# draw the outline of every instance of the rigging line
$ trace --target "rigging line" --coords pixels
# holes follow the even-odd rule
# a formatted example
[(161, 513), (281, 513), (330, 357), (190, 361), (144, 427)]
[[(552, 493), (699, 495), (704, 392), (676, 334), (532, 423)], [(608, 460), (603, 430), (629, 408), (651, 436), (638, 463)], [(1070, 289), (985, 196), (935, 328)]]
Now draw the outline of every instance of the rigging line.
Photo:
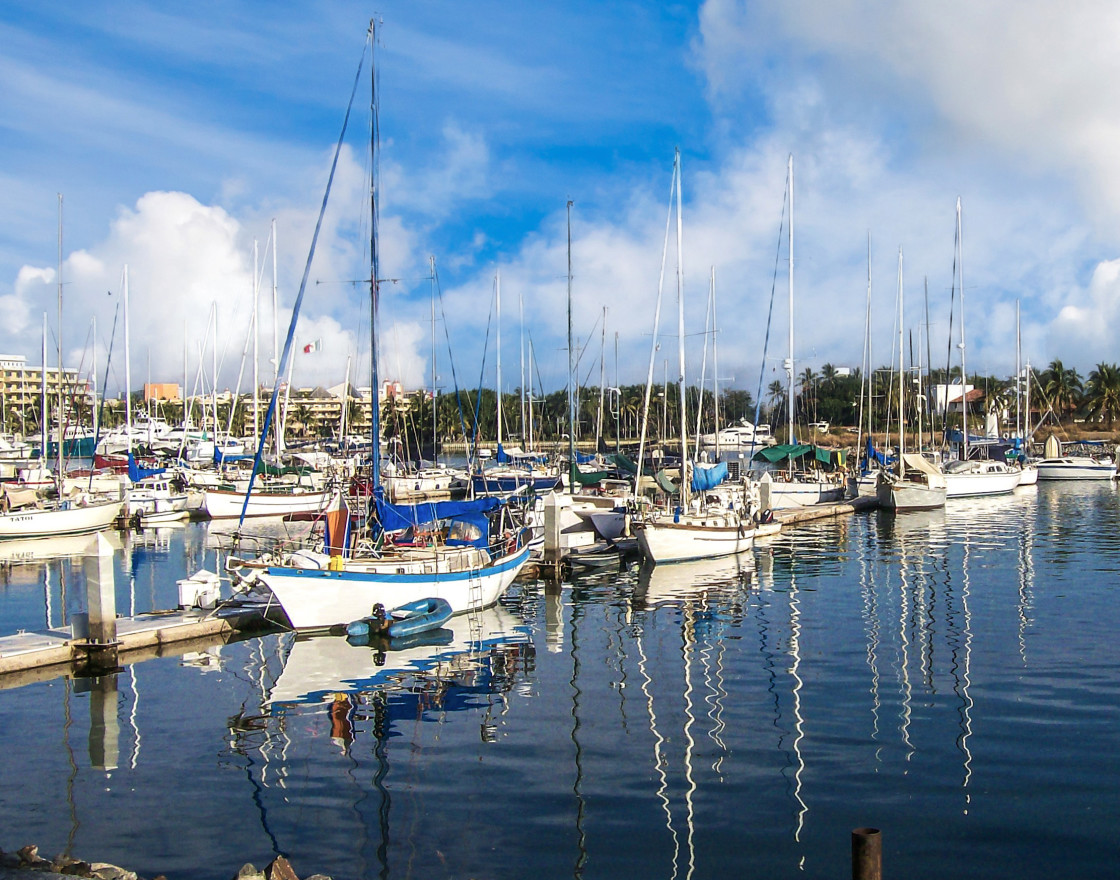
[[(945, 379), (946, 386), (951, 385), (951, 371), (953, 340), (953, 327), (954, 309), (956, 297), (957, 267), (957, 233), (955, 228), (954, 235), (953, 270), (951, 288), (951, 295), (949, 319), (949, 326), (947, 340), (947, 355)], [(945, 396), (943, 416), (943, 420), (947, 422), (949, 402), (949, 393), (947, 387)], [(962, 372), (962, 409), (964, 402), (964, 385), (966, 380)]]
[(449, 335), (449, 323), (445, 313), (441, 287), (437, 271), (434, 272), (436, 288), (440, 306), (440, 311), (451, 369), (459, 417), (461, 434), (465, 444), (467, 440), (467, 433), (460, 391)]
[[(477, 450), (480, 416), (480, 408), (482, 393), (482, 386), (486, 363), (486, 356), (488, 349), (488, 342), (491, 324), (494, 314), (495, 298), (491, 299), (491, 308), (487, 323), (480, 371), (480, 376), (474, 411), (474, 427), (471, 444), (471, 453), (469, 463), (473, 470), (474, 461), (477, 457)], [(500, 407), (500, 388), (497, 392), (497, 403)]]
[[(365, 60), (366, 46), (370, 45), (373, 34), (372, 23), (364, 43), (350, 98), (332, 162), (331, 168), (312, 239), (311, 245), (293, 310), (268, 409), (265, 415), (262, 433), (259, 439), (250, 477), (237, 527), (239, 531), (243, 524), (255, 479), (260, 470), (265, 439), (271, 426), (279, 395), (281, 377), (285, 376), (300, 312), (318, 239), (337, 167), (338, 161)], [(375, 384), (371, 389), (374, 399), (373, 407), (377, 407), (377, 389)], [(376, 437), (370, 454), (376, 458), (378, 451)], [(371, 352), (371, 362), (376, 357)]]
[[(762, 387), (764, 379), (766, 357), (769, 341), (772, 321), (774, 302), (776, 295), (776, 281), (785, 226), (786, 210), (788, 202), (788, 187), (783, 187), (783, 200), (772, 283), (772, 287), (765, 334), (763, 353), (760, 370), (755, 410), (755, 426), (759, 423), (762, 400)], [(751, 457), (753, 457), (755, 443), (754, 435), (752, 431)]]
[(642, 470), (647, 437), (647, 431), (654, 371), (657, 356), (665, 270), (673, 211), (673, 200), (675, 195), (679, 199), (678, 161), (679, 151), (675, 156), (669, 197), (662, 256), (659, 273), (651, 349), (645, 388), (637, 464), (637, 472), (635, 473), (633, 501), (637, 503), (642, 482)]
[(108, 350), (108, 355), (105, 370), (105, 378), (102, 387), (102, 398), (98, 414), (98, 430), (95, 436), (95, 450), (100, 438), (100, 434), (105, 408), (106, 396), (104, 392), (107, 387), (110, 369), (112, 364), (112, 358), (115, 339), (115, 334), (120, 308), (120, 302), (118, 301), (115, 306), (113, 325)]

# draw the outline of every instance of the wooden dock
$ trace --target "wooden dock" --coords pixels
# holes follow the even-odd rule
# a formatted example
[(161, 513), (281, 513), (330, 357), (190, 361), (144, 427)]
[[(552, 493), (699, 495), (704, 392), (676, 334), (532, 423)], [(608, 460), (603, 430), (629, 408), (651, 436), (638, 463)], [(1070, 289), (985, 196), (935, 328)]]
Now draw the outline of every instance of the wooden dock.
[(782, 524), (783, 530), (788, 526), (820, 519), (831, 518), (876, 509), (878, 505), (877, 499), (873, 496), (862, 495), (848, 501), (829, 504), (817, 504), (803, 507), (778, 510), (773, 511), (774, 519)]
[[(230, 621), (210, 611), (194, 609), (151, 613), (116, 620), (119, 663), (123, 664), (158, 656), (189, 651), (198, 641), (207, 645), (229, 641), (236, 631)], [(0, 689), (20, 686), (39, 680), (54, 678), (67, 673), (69, 669), (84, 660), (86, 639), (75, 636), (70, 627), (36, 632), (20, 632), (0, 638)]]

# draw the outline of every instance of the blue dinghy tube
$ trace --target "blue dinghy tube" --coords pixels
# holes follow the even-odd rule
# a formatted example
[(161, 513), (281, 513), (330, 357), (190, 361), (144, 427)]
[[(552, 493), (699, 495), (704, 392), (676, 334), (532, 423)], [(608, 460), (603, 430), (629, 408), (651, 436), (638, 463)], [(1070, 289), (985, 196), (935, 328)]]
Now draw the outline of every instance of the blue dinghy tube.
[(388, 627), (389, 638), (397, 638), (412, 635), (441, 627), (451, 616), (451, 608), (448, 602), (441, 598), (430, 598), (406, 604), (393, 609), (390, 614), (394, 621)]

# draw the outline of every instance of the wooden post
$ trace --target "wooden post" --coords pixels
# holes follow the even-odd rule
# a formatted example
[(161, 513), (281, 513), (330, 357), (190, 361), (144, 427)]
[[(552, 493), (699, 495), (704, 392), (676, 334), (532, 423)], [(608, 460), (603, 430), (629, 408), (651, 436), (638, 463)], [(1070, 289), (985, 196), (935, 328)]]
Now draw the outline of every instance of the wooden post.
[(881, 833), (879, 829), (866, 827), (854, 829), (851, 834), (852, 848), (852, 880), (881, 880), (882, 876), (881, 863)]

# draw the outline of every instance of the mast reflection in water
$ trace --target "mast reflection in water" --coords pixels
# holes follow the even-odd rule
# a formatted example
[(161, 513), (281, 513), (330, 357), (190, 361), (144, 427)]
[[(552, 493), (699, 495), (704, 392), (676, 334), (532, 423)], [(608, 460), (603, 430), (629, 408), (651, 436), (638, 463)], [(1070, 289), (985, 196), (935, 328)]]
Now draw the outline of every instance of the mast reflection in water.
[[(247, 860), (262, 865), (283, 852), (301, 875), (322, 872), (336, 877), (521, 876), (631, 877), (836, 876), (848, 866), (851, 828), (880, 826), (892, 873), (940, 877), (947, 855), (983, 877), (1108, 876), (1114, 869), (1113, 820), (1120, 811), (1116, 730), (1120, 728), (1120, 602), (1120, 507), (1114, 486), (1049, 485), (924, 513), (864, 515), (820, 522), (769, 540), (741, 559), (594, 574), (553, 590), (540, 583), (519, 584), (503, 604), (417, 644), (353, 646), (340, 637), (271, 636), (145, 660), (93, 689), (43, 675), (0, 690), (5, 719), (0, 773), (21, 781), (0, 803), (5, 848), (36, 842), (43, 850), (124, 863), (144, 875), (223, 880)], [(119, 608), (174, 602), (174, 579), (220, 561), (203, 525), (192, 525), (153, 545), (122, 547)], [(0, 620), (51, 610), (55, 626), (84, 592), (80, 566), (55, 558), (13, 566), (0, 594)]]

